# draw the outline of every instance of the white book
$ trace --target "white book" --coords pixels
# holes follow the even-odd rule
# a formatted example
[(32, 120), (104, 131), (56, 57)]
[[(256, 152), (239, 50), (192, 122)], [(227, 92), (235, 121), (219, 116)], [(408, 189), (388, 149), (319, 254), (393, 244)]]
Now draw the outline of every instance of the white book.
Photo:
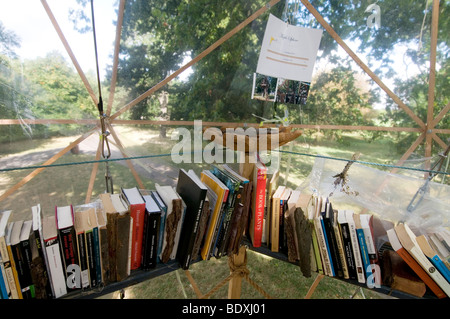
[(57, 234), (56, 221), (54, 216), (45, 216), (42, 221), (43, 233), (44, 245), (46, 254), (48, 257), (49, 273), (52, 285), (53, 293), (56, 299), (68, 293), (67, 292), (66, 283), (61, 255)]
[(416, 240), (416, 236), (412, 231), (407, 224), (400, 224), (394, 227), (396, 233), (401, 244), (411, 255), (430, 276), (443, 291), (450, 297), (450, 284), (435, 267), (429, 260), (422, 251)]

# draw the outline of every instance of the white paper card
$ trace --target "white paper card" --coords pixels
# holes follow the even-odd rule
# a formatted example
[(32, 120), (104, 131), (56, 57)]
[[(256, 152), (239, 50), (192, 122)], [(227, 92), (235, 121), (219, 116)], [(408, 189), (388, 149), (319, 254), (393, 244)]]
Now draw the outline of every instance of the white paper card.
[(256, 72), (262, 74), (270, 76), (299, 81), (311, 82), (312, 74), (322, 34), (322, 30), (318, 29), (313, 29), (290, 25), (274, 16), (270, 15), (267, 24), (262, 44)]

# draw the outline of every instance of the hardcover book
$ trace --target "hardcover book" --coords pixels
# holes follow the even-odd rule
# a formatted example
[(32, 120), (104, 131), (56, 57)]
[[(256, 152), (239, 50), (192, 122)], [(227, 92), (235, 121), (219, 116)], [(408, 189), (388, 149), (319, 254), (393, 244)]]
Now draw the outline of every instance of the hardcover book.
[(147, 270), (156, 267), (157, 261), (158, 243), (160, 226), (161, 216), (161, 209), (156, 202), (152, 195), (143, 195), (144, 200), (146, 204), (146, 211), (144, 225), (144, 235), (142, 253), (142, 269)]
[(158, 184), (156, 184), (156, 190), (166, 206), (167, 206), (167, 214), (166, 216), (164, 233), (162, 241), (163, 241), (160, 258), (162, 263), (166, 263), (170, 260), (175, 258), (174, 253), (177, 247), (177, 232), (179, 231), (180, 223), (182, 219), (183, 212), (182, 201), (181, 199), (172, 187), (168, 186), (161, 186)]
[(217, 230), (220, 225), (220, 219), (223, 207), (228, 195), (228, 190), (224, 184), (216, 177), (209, 171), (205, 170), (201, 172), (200, 178), (202, 182), (207, 188), (207, 194), (209, 201), (211, 209), (211, 217), (207, 227), (203, 246), (201, 250), (201, 256), (203, 260), (209, 259), (214, 249), (215, 241), (215, 235), (217, 234)]
[(21, 242), (27, 230), (31, 232), (31, 224), (26, 223), (22, 220), (13, 223), (13, 226), (11, 236), (11, 247), (12, 255), (14, 259), (19, 281), (21, 292), (23, 299), (30, 299), (35, 298), (34, 284), (32, 282), (28, 260), (27, 256), (22, 248), (22, 244)]
[(199, 226), (199, 224), (207, 191), (206, 187), (195, 174), (196, 173), (190, 169), (187, 173), (184, 169), (180, 169), (178, 179), (176, 190), (186, 204), (186, 211), (182, 228), (177, 257), (182, 269), (188, 269), (192, 259), (193, 249)]
[(10, 247), (10, 243), (8, 244), (8, 229), (10, 238), (10, 232), (12, 227), (7, 227), (13, 225), (9, 222), (12, 212), (13, 211), (10, 210), (1, 212), (0, 223), (0, 252), (5, 273), (5, 281), (8, 286), (9, 290), (9, 297), (12, 299), (19, 299), (23, 296), (19, 295), (20, 287), (17, 286), (16, 281), (17, 275), (15, 275), (16, 271), (13, 265), (14, 261), (10, 257), (10, 253), (8, 249), (8, 245)]
[(80, 263), (79, 260), (74, 222), (73, 208), (71, 204), (67, 206), (56, 206), (55, 209), (56, 222), (58, 231), (59, 241), (61, 248), (66, 279), (67, 289), (72, 290), (81, 288), (81, 280), (79, 272)]
[(106, 221), (107, 228), (109, 276), (108, 279), (111, 282), (115, 282), (124, 280), (129, 276), (130, 272), (131, 245), (132, 221), (128, 208), (121, 198), (120, 194), (113, 194), (105, 193), (99, 195), (99, 197), (106, 215), (107, 223)]
[(387, 230), (388, 239), (392, 247), (397, 253), (408, 265), (417, 275), (430, 289), (437, 297), (441, 299), (446, 297), (445, 292), (437, 284), (431, 277), (429, 273), (425, 271), (412, 255), (408, 251), (403, 245), (400, 241), (395, 228)]
[(142, 246), (144, 226), (145, 207), (145, 203), (137, 187), (126, 189), (122, 188), (122, 193), (124, 198), (128, 204), (130, 215), (133, 221), (133, 227), (131, 243), (131, 270), (137, 269), (141, 266), (142, 254)]
[(436, 269), (423, 253), (418, 245), (414, 234), (408, 226), (407, 224), (398, 224), (394, 228), (398, 238), (401, 244), (417, 262), (429, 275), (444, 292), (448, 296), (450, 297), (450, 283), (447, 281), (445, 279), (439, 271), (436, 271)]
[(252, 212), (250, 220), (249, 229), (249, 234), (253, 247), (261, 247), (262, 239), (263, 226), (264, 212), (266, 191), (267, 175), (267, 169), (263, 163), (258, 159), (254, 166), (252, 178), (253, 185), (252, 208)]
[(53, 298), (50, 279), (49, 278), (47, 258), (45, 252), (42, 231), (42, 217), (40, 204), (32, 206), (32, 231), (31, 240), (32, 254), (31, 271), (32, 279), (35, 285), (36, 299), (46, 299)]
[(230, 235), (231, 231), (231, 225), (236, 205), (239, 205), (240, 199), (242, 197), (243, 187), (240, 180), (233, 175), (228, 173), (227, 171), (219, 167), (213, 166), (211, 172), (229, 189), (229, 193), (227, 197), (227, 201), (225, 207), (222, 225), (220, 229), (219, 234), (217, 252), (215, 255), (218, 258), (226, 254), (227, 249)]
[(280, 245), (279, 241), (280, 237), (280, 216), (281, 216), (280, 212), (281, 204), (280, 206), (282, 196), (287, 186), (279, 185), (275, 191), (272, 197), (271, 214), (271, 224), (270, 239), (270, 243), (271, 251), (278, 252)]

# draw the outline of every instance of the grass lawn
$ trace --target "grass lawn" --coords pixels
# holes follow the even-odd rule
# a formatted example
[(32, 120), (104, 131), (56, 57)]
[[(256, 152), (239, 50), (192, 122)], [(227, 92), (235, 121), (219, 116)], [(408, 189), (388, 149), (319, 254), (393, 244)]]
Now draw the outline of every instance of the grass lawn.
[[(45, 214), (54, 214), (54, 205), (83, 204), (86, 198), (86, 192), (94, 163), (47, 168), (0, 203), (0, 209), (13, 209), (13, 220), (26, 219), (31, 218), (31, 206), (40, 203)], [(389, 137), (369, 144), (356, 133), (344, 135), (342, 143), (338, 144), (327, 138), (315, 136), (302, 136), (289, 146), (282, 149), (300, 153), (317, 154), (348, 159), (356, 152), (361, 152), (360, 160), (382, 163), (394, 163), (403, 154), (404, 150), (397, 150)], [(298, 266), (265, 256), (249, 250), (247, 267), (250, 271), (250, 277), (270, 295), (276, 298), (291, 299), (303, 298), (315, 279), (303, 277)], [(78, 137), (54, 138), (34, 141), (30, 140), (5, 145), (0, 152), (0, 161), (4, 167), (23, 167), (40, 164)], [(197, 298), (186, 276), (181, 269), (125, 289), (125, 298)], [(169, 154), (176, 141), (170, 140), (170, 131), (166, 139), (159, 138), (157, 129), (153, 128), (118, 126), (117, 130), (128, 156), (132, 157), (163, 154)], [(175, 183), (179, 167), (192, 168), (198, 173), (210, 165), (203, 163), (183, 164), (179, 165), (172, 162), (170, 156), (132, 160), (146, 188), (153, 189), (155, 183)], [(202, 293), (206, 293), (229, 275), (227, 257), (193, 264), (190, 270)], [(308, 176), (314, 162), (314, 157), (283, 154), (281, 164), (282, 181), (294, 189)], [(325, 277), (320, 283), (312, 298), (349, 298), (356, 292), (356, 287), (331, 278)], [(124, 160), (109, 163), (116, 193), (122, 187), (126, 188), (135, 186), (136, 182)], [(91, 145), (80, 144), (80, 154), (67, 153), (55, 163), (78, 163), (93, 160), (98, 141), (95, 137)], [(0, 189), (6, 192), (34, 170), (15, 170), (0, 173)], [(92, 199), (105, 190), (104, 174), (104, 163), (100, 163), (95, 179)], [(262, 296), (248, 284), (243, 283), (242, 298), (261, 298)], [(354, 297), (380, 298), (380, 294), (363, 288), (363, 294), (359, 291)], [(228, 285), (224, 285), (212, 298), (226, 298)], [(116, 293), (105, 296), (107, 298), (117, 298)], [(119, 151), (115, 156), (122, 157)]]

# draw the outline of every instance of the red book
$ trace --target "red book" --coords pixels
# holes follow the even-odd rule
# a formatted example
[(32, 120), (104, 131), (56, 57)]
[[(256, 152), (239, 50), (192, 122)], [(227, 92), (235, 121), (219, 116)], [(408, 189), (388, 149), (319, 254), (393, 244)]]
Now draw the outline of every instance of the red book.
[(266, 189), (267, 177), (267, 169), (262, 162), (258, 160), (255, 164), (253, 174), (253, 189), (254, 189), (252, 201), (252, 217), (250, 223), (249, 232), (253, 247), (260, 247), (262, 240), (263, 224), (265, 204)]
[(132, 270), (140, 268), (142, 259), (142, 245), (144, 233), (145, 207), (145, 202), (142, 196), (137, 187), (126, 189), (122, 188), (122, 193), (129, 206), (130, 216), (133, 219), (131, 253), (131, 264), (130, 269)]
[(394, 229), (389, 229), (387, 233), (390, 243), (392, 247), (398, 254), (430, 289), (438, 298), (445, 298), (447, 297), (443, 290), (436, 283), (409, 253), (401, 244)]

